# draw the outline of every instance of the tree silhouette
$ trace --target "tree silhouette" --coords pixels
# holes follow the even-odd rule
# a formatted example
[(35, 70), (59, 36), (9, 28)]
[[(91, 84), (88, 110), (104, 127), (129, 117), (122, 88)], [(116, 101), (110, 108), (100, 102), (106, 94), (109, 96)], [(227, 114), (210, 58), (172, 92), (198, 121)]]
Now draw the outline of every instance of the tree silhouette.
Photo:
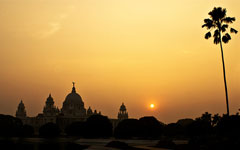
[(156, 138), (161, 136), (163, 132), (163, 130), (164, 124), (158, 121), (155, 117), (151, 116), (147, 116), (149, 117), (143, 117), (139, 119), (139, 120), (141, 131), (140, 133), (141, 137), (148, 138)]
[(216, 126), (219, 122), (221, 118), (222, 117), (218, 115), (220, 114), (215, 114), (212, 118), (212, 126)]
[(22, 121), (18, 118), (16, 118), (12, 116), (8, 115), (4, 115), (0, 114), (0, 137), (12, 137), (17, 136), (17, 137), (21, 135), (21, 130), (23, 126)]
[[(229, 26), (229, 24), (233, 23), (235, 21), (235, 17), (228, 17), (226, 16), (226, 12), (227, 12), (225, 8), (218, 7), (214, 7), (214, 9), (208, 13), (210, 16), (210, 18), (204, 19), (204, 23), (202, 26), (202, 28), (206, 27), (210, 31), (205, 34), (205, 39), (209, 39), (212, 35), (211, 33), (212, 29), (215, 29), (214, 32), (213, 36), (214, 40), (214, 44), (220, 44), (222, 60), (223, 67), (223, 71), (225, 90), (226, 99), (227, 111), (227, 116), (229, 116), (229, 108), (228, 95), (226, 78), (225, 67), (223, 51), (222, 42), (227, 43), (231, 40), (231, 37), (229, 33), (227, 33), (227, 30)], [(235, 35), (238, 31), (233, 28), (230, 28), (230, 33), (235, 33)], [(224, 34), (223, 36), (221, 35)]]
[(85, 127), (86, 137), (89, 138), (97, 138), (104, 137), (104, 138), (112, 136), (112, 125), (110, 121), (107, 116), (97, 115), (93, 115), (88, 118), (87, 119), (85, 125), (86, 129)]
[(72, 124), (68, 125), (65, 129), (65, 133), (69, 136), (84, 136), (86, 133), (86, 123), (84, 122), (73, 122)]
[(115, 129), (114, 132), (114, 136), (117, 138), (126, 138), (139, 137), (141, 132), (141, 128), (140, 125), (141, 127), (139, 120), (135, 119), (126, 119), (119, 122), (119, 123)]
[(59, 135), (61, 131), (58, 125), (50, 122), (48, 123), (47, 123), (43, 125), (39, 128), (39, 135), (42, 137), (55, 137), (59, 136)]
[(239, 139), (240, 129), (240, 116), (238, 115), (233, 115), (229, 116), (223, 115), (218, 122), (218, 124), (216, 126), (217, 134), (220, 136), (225, 137), (229, 137), (227, 138), (233, 137), (235, 139)]
[(22, 130), (22, 136), (25, 137), (30, 137), (34, 135), (34, 127), (30, 125), (23, 125)]

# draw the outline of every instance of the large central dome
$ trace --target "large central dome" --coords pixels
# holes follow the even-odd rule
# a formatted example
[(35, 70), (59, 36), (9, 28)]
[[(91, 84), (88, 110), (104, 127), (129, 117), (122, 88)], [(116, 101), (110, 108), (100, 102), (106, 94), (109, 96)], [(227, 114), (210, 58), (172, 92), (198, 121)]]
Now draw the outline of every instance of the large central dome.
[(76, 90), (73, 82), (73, 85), (72, 92), (67, 95), (64, 102), (63, 101), (63, 106), (61, 110), (64, 116), (68, 116), (81, 117), (85, 117), (86, 115), (86, 109), (84, 107), (84, 102), (83, 102), (81, 97), (77, 92), (76, 94)]
[(73, 104), (77, 104), (84, 105), (84, 104), (81, 97), (78, 93), (77, 94), (74, 86), (72, 89), (72, 92), (67, 95), (65, 99), (64, 103)]

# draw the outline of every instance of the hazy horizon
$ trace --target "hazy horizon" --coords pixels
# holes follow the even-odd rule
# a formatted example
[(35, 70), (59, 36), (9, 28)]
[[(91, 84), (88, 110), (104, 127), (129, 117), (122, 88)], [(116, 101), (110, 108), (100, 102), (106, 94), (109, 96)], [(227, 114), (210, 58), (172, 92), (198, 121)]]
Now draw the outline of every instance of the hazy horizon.
[[(72, 82), (76, 82), (76, 90), (81, 96), (85, 104), (85, 108), (91, 107), (112, 118), (116, 118), (120, 105), (125, 102), (130, 118), (137, 118), (145, 116), (154, 116), (163, 123), (175, 122), (179, 119), (186, 118), (195, 118), (205, 112), (222, 114), (226, 112), (226, 108), (220, 46), (213, 44), (213, 39), (205, 40), (203, 35), (208, 31), (201, 28), (204, 19), (209, 17), (208, 12), (219, 6), (227, 9), (227, 15), (237, 19), (231, 26), (240, 31), (240, 0), (227, 0), (217, 1), (203, 0), (199, 1), (187, 0), (180, 1), (176, 0), (169, 1), (151, 0), (100, 0), (85, 1), (73, 0), (42, 0), (38, 1), (24, 0), (0, 0), (0, 7), (0, 53), (0, 113), (14, 115), (20, 100), (23, 100), (26, 107), (28, 116), (34, 116), (42, 112), (47, 96), (51, 93), (57, 107), (61, 108), (66, 95), (71, 92)], [(232, 36), (232, 40), (223, 46), (225, 56), (226, 70), (229, 93), (230, 113), (235, 115), (240, 107), (240, 41), (239, 33)], [(150, 103), (156, 104), (154, 110), (149, 107)]]

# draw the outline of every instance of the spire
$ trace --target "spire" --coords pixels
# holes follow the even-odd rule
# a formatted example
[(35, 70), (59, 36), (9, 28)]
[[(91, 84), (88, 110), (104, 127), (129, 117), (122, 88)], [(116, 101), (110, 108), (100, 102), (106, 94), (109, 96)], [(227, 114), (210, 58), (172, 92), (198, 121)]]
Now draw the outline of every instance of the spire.
[(75, 86), (75, 82), (72, 82), (73, 86), (72, 91), (72, 93), (76, 93)]
[(25, 107), (23, 101), (21, 100), (18, 107), (20, 106), (21, 107)]
[(51, 102), (52, 103), (53, 102), (54, 104), (53, 99), (51, 95), (51, 93), (50, 93), (46, 101), (46, 103)]

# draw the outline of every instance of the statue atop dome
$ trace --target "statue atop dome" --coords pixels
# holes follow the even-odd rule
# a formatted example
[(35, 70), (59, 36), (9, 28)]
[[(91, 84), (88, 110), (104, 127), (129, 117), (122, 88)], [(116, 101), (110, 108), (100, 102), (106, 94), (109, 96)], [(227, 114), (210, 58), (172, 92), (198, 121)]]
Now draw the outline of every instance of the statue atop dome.
[(75, 82), (72, 82), (73, 86), (72, 91), (72, 93), (76, 93), (75, 86)]

